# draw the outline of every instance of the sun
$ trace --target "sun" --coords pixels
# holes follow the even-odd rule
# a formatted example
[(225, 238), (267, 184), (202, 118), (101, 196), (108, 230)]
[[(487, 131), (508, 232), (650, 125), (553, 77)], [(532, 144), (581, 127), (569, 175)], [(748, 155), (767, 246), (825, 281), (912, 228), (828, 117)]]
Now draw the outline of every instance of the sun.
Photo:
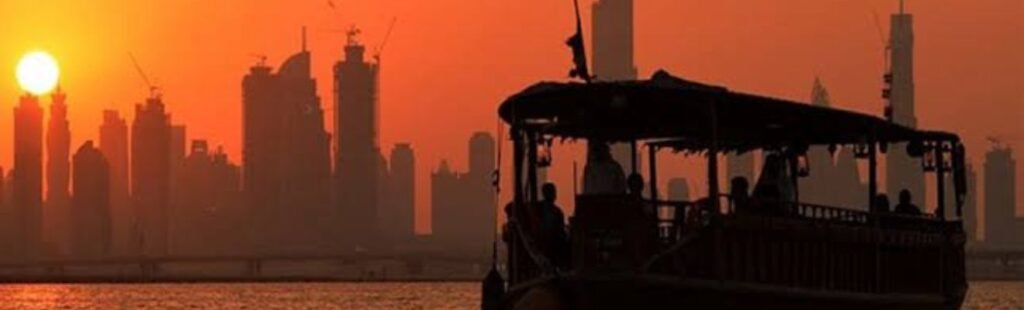
[(17, 79), (22, 89), (30, 93), (38, 96), (52, 91), (57, 86), (59, 75), (59, 68), (57, 62), (51, 55), (44, 51), (34, 51), (26, 54), (22, 57), (17, 67), (16, 73)]

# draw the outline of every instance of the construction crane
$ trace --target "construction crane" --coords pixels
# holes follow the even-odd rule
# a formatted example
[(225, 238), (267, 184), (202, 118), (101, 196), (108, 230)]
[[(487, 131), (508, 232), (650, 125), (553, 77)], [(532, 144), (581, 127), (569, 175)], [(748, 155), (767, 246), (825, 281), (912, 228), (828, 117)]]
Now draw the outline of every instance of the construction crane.
[(257, 59), (257, 66), (261, 67), (265, 67), (266, 66), (267, 56), (263, 54), (258, 54), (254, 53), (249, 55)]
[(154, 85), (147, 76), (135, 57), (132, 53), (129, 53), (129, 56), (140, 77), (149, 89), (150, 94), (150, 98), (156, 99), (161, 96), (160, 92), (160, 88)]
[(393, 18), (389, 26), (384, 38), (380, 44), (377, 48), (375, 48), (374, 58), (378, 63), (380, 62), (381, 54), (386, 46), (391, 35), (393, 31), (395, 25), (397, 21), (397, 17), (393, 17)]

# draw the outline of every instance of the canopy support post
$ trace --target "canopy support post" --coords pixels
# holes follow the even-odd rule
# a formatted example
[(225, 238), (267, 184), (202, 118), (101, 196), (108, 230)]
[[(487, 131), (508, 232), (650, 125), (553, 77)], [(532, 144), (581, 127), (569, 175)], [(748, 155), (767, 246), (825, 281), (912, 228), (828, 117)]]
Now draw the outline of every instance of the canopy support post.
[(939, 219), (945, 220), (945, 177), (946, 169), (944, 157), (944, 142), (938, 142), (934, 149), (935, 155), (934, 153), (936, 168), (937, 204), (935, 213)]
[(868, 144), (868, 171), (869, 175), (868, 180), (869, 184), (868, 189), (869, 198), (868, 200), (869, 210), (876, 210), (877, 207), (875, 199), (878, 195), (877, 160), (877, 150), (875, 141), (870, 141)]
[(538, 202), (538, 187), (537, 183), (538, 179), (537, 173), (538, 155), (538, 137), (539, 133), (531, 131), (527, 133), (528, 144), (527, 171), (527, 189), (529, 190), (528, 203), (532, 206)]
[[(508, 221), (510, 225), (521, 225), (523, 224), (519, 221), (524, 213), (523, 173), (523, 162), (524, 152), (523, 148), (522, 133), (519, 126), (514, 125), (510, 128), (513, 145), (513, 203), (511, 213), (507, 215), (511, 217)], [(518, 234), (510, 233), (510, 239), (507, 243), (508, 251), (508, 260), (509, 268), (508, 272), (510, 285), (515, 285), (521, 281), (519, 258), (521, 255), (521, 249), (523, 240), (519, 240)], [(509, 226), (508, 230), (517, 229), (513, 226)]]
[(719, 150), (718, 143), (718, 121), (717, 112), (714, 104), (710, 104), (711, 141), (707, 156), (708, 156), (708, 168), (707, 166), (709, 193), (709, 199), (710, 207), (714, 210), (715, 214), (721, 214), (721, 211), (719, 207), (719, 194), (720, 196), (718, 169), (718, 158), (717, 158)]
[(649, 180), (650, 196), (651, 200), (656, 201), (658, 200), (659, 196), (657, 185), (658, 180), (657, 179), (656, 158), (657, 148), (653, 145), (648, 145), (649, 169)]

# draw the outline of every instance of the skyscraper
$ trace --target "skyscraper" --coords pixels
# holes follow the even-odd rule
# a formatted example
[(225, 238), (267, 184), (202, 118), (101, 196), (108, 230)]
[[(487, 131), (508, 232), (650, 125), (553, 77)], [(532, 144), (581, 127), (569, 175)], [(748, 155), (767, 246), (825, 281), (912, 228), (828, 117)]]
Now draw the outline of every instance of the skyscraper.
[(14, 230), (16, 237), (15, 252), (25, 257), (32, 257), (42, 254), (42, 187), (43, 183), (42, 176), (42, 149), (43, 131), (42, 126), (43, 112), (37, 96), (27, 94), (21, 97), (19, 104), (14, 110), (14, 194), (13, 204), (16, 220), (12, 222), (16, 226)]
[(385, 237), (392, 242), (405, 242), (414, 239), (415, 215), (415, 156), (410, 144), (406, 143), (395, 144), (392, 150), (389, 162), (390, 166), (385, 194), (382, 199), (384, 203), (380, 211), (380, 226)]
[(378, 212), (380, 157), (378, 137), (378, 64), (369, 62), (365, 58), (365, 47), (356, 40), (355, 36), (358, 32), (353, 28), (344, 47), (345, 59), (335, 64), (334, 69), (335, 118), (336, 154), (336, 199), (342, 212), (343, 241), (348, 245), (365, 247), (374, 242), (373, 238), (377, 230), (376, 216)]
[(984, 193), (986, 209), (985, 214), (985, 225), (986, 229), (985, 242), (988, 246), (999, 248), (1010, 246), (1016, 242), (1022, 241), (1016, 230), (1016, 201), (1015, 192), (1017, 188), (1015, 179), (1016, 165), (1012, 150), (1008, 146), (996, 145), (986, 154), (984, 169)]
[(431, 202), (433, 239), (443, 248), (460, 254), (483, 255), (487, 253), (496, 231), (496, 208), (495, 193), (489, 178), (495, 167), (495, 140), (489, 133), (478, 132), (471, 137), (469, 145), (469, 170), (464, 173), (457, 172), (448, 165), (447, 161), (442, 161), (438, 169), (431, 177)]
[(145, 104), (137, 104), (132, 128), (131, 161), (131, 186), (134, 209), (139, 219), (137, 225), (140, 232), (139, 241), (142, 255), (159, 256), (167, 254), (170, 181), (170, 117), (165, 110), (165, 106), (158, 95), (147, 99)]
[(52, 95), (52, 102), (50, 108), (50, 115), (46, 137), (47, 148), (46, 179), (47, 184), (44, 217), (46, 240), (62, 252), (68, 251), (69, 242), (70, 200), (69, 187), (70, 161), (70, 131), (67, 116), (67, 107), (65, 103), (66, 95), (58, 88)]
[(176, 253), (191, 255), (232, 254), (238, 252), (241, 224), (247, 222), (240, 219), (240, 170), (238, 166), (230, 162), (222, 150), (211, 150), (206, 140), (193, 140), (190, 153), (186, 159), (179, 174), (179, 182), (182, 194), (180, 207), (174, 210), (173, 223), (173, 247)]
[[(890, 71), (885, 77), (887, 88), (885, 95), (888, 99), (891, 111), (885, 112), (892, 122), (916, 129), (914, 70), (914, 49), (913, 16), (904, 12), (902, 4), (899, 13), (891, 15), (890, 52), (889, 56), (891, 63)], [(920, 161), (909, 156), (906, 151), (906, 143), (895, 143), (888, 146), (890, 151), (886, 153), (886, 191), (890, 196), (894, 196), (902, 190), (907, 188), (913, 195), (914, 203), (923, 206), (925, 194), (924, 177)]]
[(311, 74), (311, 53), (306, 50), (304, 41), (301, 51), (285, 60), (276, 73), (264, 63), (253, 66), (243, 80), (243, 198), (254, 224), (249, 228), (255, 251), (279, 253), (283, 251), (323, 251), (334, 242), (337, 216), (330, 207), (331, 186), (329, 137), (324, 128), (323, 112), (316, 88), (316, 81)]
[[(867, 185), (861, 182), (855, 156), (850, 148), (846, 147), (842, 148), (836, 147), (832, 149), (827, 146), (813, 146), (808, 150), (809, 176), (800, 179), (800, 200), (809, 203), (868, 211), (869, 199), (867, 192)], [(816, 78), (811, 91), (811, 105), (826, 108), (832, 108), (829, 94), (821, 80)]]
[(667, 186), (667, 196), (669, 200), (674, 201), (689, 201), (691, 198), (689, 185), (687, 179), (683, 178), (673, 178), (668, 181)]
[(75, 258), (96, 258), (109, 254), (112, 246), (111, 237), (110, 194), (110, 171), (109, 166), (101, 151), (93, 146), (93, 141), (86, 141), (77, 151), (74, 156), (74, 195), (72, 199), (71, 235), (71, 251)]
[(129, 185), (129, 151), (128, 128), (124, 119), (114, 110), (103, 110), (103, 122), (99, 129), (99, 148), (108, 162), (110, 178), (110, 204), (112, 247), (111, 251), (116, 254), (125, 255), (132, 254), (139, 250), (137, 242), (138, 234), (136, 224), (136, 215), (131, 205)]
[[(965, 170), (967, 182), (967, 190), (965, 200), (962, 211), (963, 228), (965, 232), (968, 242), (974, 242), (979, 241), (978, 208), (978, 198), (979, 194), (977, 191), (977, 175), (973, 165), (966, 164)], [(945, 183), (950, 185), (950, 190), (947, 190), (947, 193), (955, 193), (952, 187), (954, 183), (952, 181)], [(954, 199), (946, 199), (950, 202), (954, 202)]]
[[(592, 41), (593, 73), (597, 79), (605, 81), (632, 80), (637, 78), (634, 56), (634, 9), (633, 0), (597, 0), (592, 7)], [(632, 172), (631, 157), (631, 147), (627, 144), (622, 143), (612, 145), (612, 156), (624, 169), (627, 175)]]

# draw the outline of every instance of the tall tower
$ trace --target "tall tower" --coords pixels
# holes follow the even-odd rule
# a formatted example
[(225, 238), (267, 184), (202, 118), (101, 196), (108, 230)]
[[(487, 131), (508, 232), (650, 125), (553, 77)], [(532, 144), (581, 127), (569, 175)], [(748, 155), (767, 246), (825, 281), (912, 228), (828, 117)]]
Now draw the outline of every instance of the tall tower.
[(13, 205), (15, 209), (15, 217), (16, 251), (24, 257), (32, 257), (42, 254), (42, 184), (43, 130), (42, 125), (43, 111), (39, 104), (38, 96), (27, 94), (21, 97), (19, 104), (14, 110), (14, 182)]
[[(905, 13), (902, 0), (899, 13), (891, 15), (890, 52), (889, 56), (891, 63), (889, 71), (884, 78), (888, 88), (884, 95), (889, 102), (889, 109), (886, 113), (890, 120), (898, 124), (912, 128), (917, 128), (917, 121), (915, 111), (914, 63), (913, 61), (914, 51), (913, 15)], [(909, 190), (913, 196), (914, 204), (923, 205), (925, 192), (924, 177), (920, 161), (906, 154), (906, 143), (896, 143), (889, 146), (889, 150), (886, 154), (886, 178), (887, 192), (890, 196), (894, 196), (904, 189)]]
[(72, 220), (69, 226), (73, 232), (71, 236), (71, 248), (74, 255), (80, 258), (98, 258), (110, 253), (111, 247), (110, 188), (110, 173), (109, 165), (100, 150), (95, 148), (92, 141), (87, 141), (76, 152), (74, 158), (74, 190)]
[[(804, 202), (853, 209), (867, 210), (868, 202), (867, 187), (860, 180), (856, 159), (850, 148), (831, 148), (824, 146), (812, 146), (808, 152), (809, 168), (809, 177), (800, 179), (800, 200)], [(820, 79), (815, 79), (811, 94), (811, 104), (818, 107), (832, 108), (829, 93)]]
[(380, 210), (381, 228), (389, 239), (394, 242), (402, 242), (412, 240), (414, 236), (415, 218), (415, 155), (409, 143), (396, 144), (391, 153), (389, 161), (390, 165), (386, 194), (384, 197), (385, 203)]
[(1016, 204), (1015, 190), (1017, 189), (1015, 180), (1016, 164), (1012, 151), (1009, 147), (1001, 145), (995, 145), (986, 155), (984, 166), (985, 228), (985, 243), (989, 246), (999, 248), (1011, 246), (1020, 241), (1017, 236), (1015, 227), (1016, 223)]
[[(593, 72), (598, 80), (607, 81), (632, 80), (637, 79), (637, 72), (634, 59), (634, 7), (633, 0), (599, 0), (592, 5), (592, 38)], [(627, 175), (632, 172), (631, 167), (630, 145), (625, 144), (616, 144), (612, 146), (612, 156), (624, 169)]]
[(254, 226), (250, 232), (255, 250), (261, 252), (280, 253), (284, 251), (297, 251), (310, 252), (326, 249), (332, 240), (332, 233), (336, 228), (336, 214), (330, 212), (330, 192), (331, 186), (329, 137), (324, 128), (324, 114), (311, 71), (311, 54), (303, 45), (302, 49), (284, 61), (276, 72), (264, 63), (254, 65), (243, 79), (243, 199)]
[(469, 215), (465, 218), (475, 218), (480, 220), (472, 222), (473, 227), (469, 234), (476, 237), (471, 238), (471, 249), (478, 250), (481, 254), (486, 253), (497, 229), (497, 212), (496, 193), (491, 180), (492, 174), (496, 167), (496, 139), (488, 132), (475, 132), (469, 140), (469, 169), (465, 175), (463, 195), (469, 199), (462, 214)]
[(372, 238), (377, 229), (376, 217), (379, 206), (378, 199), (379, 187), (380, 155), (378, 141), (378, 64), (368, 62), (365, 58), (365, 47), (356, 40), (358, 29), (352, 29), (349, 33), (347, 44), (344, 48), (346, 58), (334, 65), (334, 87), (336, 119), (335, 131), (336, 141), (336, 199), (342, 214), (343, 241), (348, 245), (365, 247), (374, 242)]
[(164, 104), (158, 95), (147, 99), (145, 104), (136, 105), (136, 115), (132, 126), (131, 167), (132, 196), (134, 208), (139, 217), (138, 225), (140, 233), (139, 240), (142, 255), (153, 256), (167, 255), (170, 188), (170, 141), (171, 135), (170, 116), (166, 113)]
[(114, 110), (104, 110), (103, 115), (103, 121), (99, 130), (99, 148), (108, 162), (110, 182), (110, 210), (112, 247), (111, 251), (116, 254), (124, 255), (133, 254), (138, 250), (136, 241), (138, 232), (136, 228), (136, 215), (131, 206), (129, 186), (129, 153), (128, 128), (125, 120)]
[(46, 172), (47, 176), (46, 180), (47, 184), (44, 216), (46, 240), (54, 245), (63, 252), (67, 251), (69, 246), (70, 196), (69, 192), (70, 148), (70, 132), (67, 117), (67, 107), (65, 103), (66, 95), (58, 88), (52, 95), (52, 102), (50, 108), (50, 117), (46, 134), (47, 154)]

